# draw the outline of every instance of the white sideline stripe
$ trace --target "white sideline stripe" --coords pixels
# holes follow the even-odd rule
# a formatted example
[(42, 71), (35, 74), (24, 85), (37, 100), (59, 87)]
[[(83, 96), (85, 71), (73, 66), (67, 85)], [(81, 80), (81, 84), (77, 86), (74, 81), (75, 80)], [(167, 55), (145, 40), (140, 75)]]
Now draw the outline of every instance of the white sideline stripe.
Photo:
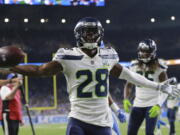
[(6, 118), (7, 114), (5, 113), (3, 113), (3, 119), (4, 125), (5, 135), (9, 135), (8, 127), (7, 116)]
[[(54, 130), (55, 129), (63, 129), (67, 127), (65, 126), (60, 126), (58, 127), (53, 127), (49, 128)], [(48, 128), (46, 127), (36, 127), (39, 129)]]
[[(145, 126), (141, 126), (140, 129), (145, 129)], [(163, 128), (167, 128), (169, 127), (163, 126), (160, 127)]]
[[(55, 127), (53, 126), (50, 128), (48, 129), (54, 129), (52, 130), (57, 129), (63, 129), (67, 127), (68, 126), (62, 126), (60, 125), (59, 127)], [(39, 126), (41, 125), (37, 126), (35, 125), (34, 129), (35, 127), (35, 129), (39, 129), (48, 128), (45, 126)], [(28, 126), (23, 126), (26, 127), (30, 127)]]

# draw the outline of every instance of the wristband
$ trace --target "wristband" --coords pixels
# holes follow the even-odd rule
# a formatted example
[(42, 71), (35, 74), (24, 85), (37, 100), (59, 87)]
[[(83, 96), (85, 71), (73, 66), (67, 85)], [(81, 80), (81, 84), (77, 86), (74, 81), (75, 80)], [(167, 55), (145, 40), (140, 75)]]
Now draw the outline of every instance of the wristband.
[(119, 108), (116, 103), (112, 103), (111, 106), (110, 106), (113, 111), (116, 112), (120, 109)]

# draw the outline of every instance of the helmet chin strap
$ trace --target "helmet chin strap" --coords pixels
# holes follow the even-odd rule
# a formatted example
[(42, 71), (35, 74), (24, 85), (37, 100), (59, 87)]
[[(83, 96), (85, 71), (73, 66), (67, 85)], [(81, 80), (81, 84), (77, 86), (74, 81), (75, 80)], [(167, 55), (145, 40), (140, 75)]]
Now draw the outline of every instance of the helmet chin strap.
[(83, 43), (83, 47), (82, 45), (80, 48), (93, 49), (98, 47), (98, 43)]
[(143, 63), (147, 63), (151, 60), (149, 59), (142, 59), (141, 60)]

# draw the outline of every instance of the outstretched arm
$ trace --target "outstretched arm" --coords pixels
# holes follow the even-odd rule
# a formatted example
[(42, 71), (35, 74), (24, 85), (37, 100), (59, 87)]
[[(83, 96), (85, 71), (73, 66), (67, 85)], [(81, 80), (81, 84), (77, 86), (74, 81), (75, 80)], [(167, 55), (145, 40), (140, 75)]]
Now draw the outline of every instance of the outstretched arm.
[(161, 83), (154, 82), (149, 80), (142, 76), (136, 73), (131, 71), (127, 68), (126, 67), (122, 67), (120, 64), (116, 64), (111, 70), (110, 73), (111, 75), (120, 79), (123, 79), (128, 81), (136, 85), (142, 86), (148, 88), (154, 89), (155, 90), (159, 90), (165, 93), (167, 93), (172, 96), (175, 97), (179, 97), (180, 93), (180, 89), (179, 89), (174, 85), (170, 85), (170, 83), (172, 83), (175, 79), (176, 78), (171, 78)]
[(10, 68), (10, 71), (13, 72), (18, 73), (23, 75), (32, 76), (51, 76), (61, 72), (63, 69), (62, 65), (58, 62), (56, 61), (52, 61), (50, 62), (49, 62), (40, 66), (34, 65), (20, 65)]
[(145, 87), (154, 89), (158, 90), (159, 88), (159, 83), (154, 82), (147, 79), (145, 77), (138, 74), (129, 70), (128, 68), (124, 67), (119, 64), (116, 64), (112, 69), (110, 72), (110, 76), (111, 75), (120, 79), (122, 79), (127, 80), (127, 81), (136, 85), (142, 86)]

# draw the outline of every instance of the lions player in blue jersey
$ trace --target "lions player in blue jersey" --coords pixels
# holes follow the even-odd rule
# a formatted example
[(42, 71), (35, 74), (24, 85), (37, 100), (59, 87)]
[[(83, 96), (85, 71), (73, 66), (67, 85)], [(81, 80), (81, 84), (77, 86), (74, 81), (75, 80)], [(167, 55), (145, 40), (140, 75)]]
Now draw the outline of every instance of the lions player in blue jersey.
[(75, 36), (77, 43), (77, 47), (69, 48), (71, 49), (60, 48), (55, 55), (52, 61), (46, 63), (40, 66), (32, 65), (17, 66), (10, 68), (10, 72), (16, 72), (24, 75), (33, 76), (51, 76), (63, 72), (66, 78), (67, 82), (67, 90), (69, 94), (69, 98), (71, 106), (71, 110), (69, 114), (69, 119), (67, 128), (66, 135), (111, 135), (112, 118), (108, 102), (109, 88), (109, 75), (116, 77), (116, 78), (128, 80), (128, 81), (137, 85), (146, 87), (162, 91), (172, 95), (176, 97), (179, 95), (179, 89), (177, 89), (173, 86), (169, 84), (171, 80), (161, 83), (153, 82), (138, 74), (133, 72), (119, 64), (119, 59), (118, 55), (114, 49), (110, 47), (108, 48), (101, 48), (99, 47), (104, 36), (104, 30), (99, 20), (91, 17), (87, 17), (80, 20), (76, 25), (74, 31)]
[[(125, 114), (118, 106), (113, 100), (111, 96), (109, 94), (108, 100), (109, 98), (109, 104), (112, 111), (112, 117), (113, 121), (112, 130), (112, 135), (121, 135), (121, 133), (117, 119), (118, 118), (121, 123), (122, 123), (126, 122), (126, 118)], [(104, 42), (102, 40), (101, 43), (100, 48), (104, 48), (105, 46)]]
[[(122, 123), (126, 122), (126, 118), (125, 114), (117, 105), (113, 100), (110, 95), (109, 98), (109, 104), (113, 112), (112, 113), (113, 124), (112, 127), (112, 135), (121, 135), (121, 133), (117, 119), (118, 117), (119, 121)], [(116, 119), (116, 115), (117, 117)]]
[[(178, 110), (178, 106), (179, 100), (178, 98), (173, 98), (169, 97), (167, 101), (167, 115), (168, 121), (170, 126), (169, 135), (175, 135), (176, 134), (175, 125), (176, 118), (176, 114)], [(180, 84), (178, 84), (178, 87), (180, 87)]]

